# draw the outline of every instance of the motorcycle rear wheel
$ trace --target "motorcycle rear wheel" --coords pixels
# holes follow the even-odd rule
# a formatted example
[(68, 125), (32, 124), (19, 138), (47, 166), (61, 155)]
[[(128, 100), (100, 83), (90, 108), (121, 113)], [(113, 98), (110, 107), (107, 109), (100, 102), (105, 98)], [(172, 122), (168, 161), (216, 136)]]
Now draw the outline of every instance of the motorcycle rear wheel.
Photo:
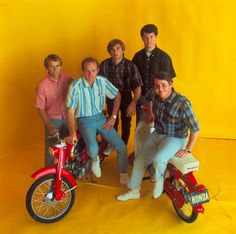
[(27, 210), (31, 217), (37, 221), (44, 223), (51, 223), (56, 222), (63, 218), (69, 212), (73, 205), (75, 198), (75, 194), (74, 190), (70, 190), (72, 186), (66, 178), (62, 177), (62, 185), (61, 190), (65, 193), (63, 198), (58, 201), (54, 199), (54, 191), (55, 175), (48, 175), (40, 178), (35, 181), (31, 186), (27, 194), (26, 199), (26, 206)]
[[(188, 223), (192, 223), (197, 219), (198, 215), (198, 213), (194, 211), (194, 209), (190, 201), (189, 202), (186, 196), (187, 196), (187, 191), (188, 189), (183, 180), (179, 179), (180, 180), (176, 182), (180, 185), (181, 183), (181, 189), (180, 187), (181, 192), (184, 197), (185, 202), (181, 208), (176, 207), (174, 203), (172, 203), (177, 214), (184, 222)], [(179, 186), (178, 189), (179, 191)]]

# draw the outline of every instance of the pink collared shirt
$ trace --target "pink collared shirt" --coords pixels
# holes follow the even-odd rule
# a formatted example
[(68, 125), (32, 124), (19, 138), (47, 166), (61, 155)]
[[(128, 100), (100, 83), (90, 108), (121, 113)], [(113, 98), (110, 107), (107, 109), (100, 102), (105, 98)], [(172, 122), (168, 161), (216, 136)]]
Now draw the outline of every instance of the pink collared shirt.
[(59, 79), (55, 81), (52, 77), (48, 76), (47, 76), (41, 80), (38, 84), (36, 88), (36, 101), (35, 106), (36, 108), (45, 109), (48, 114), (49, 118), (56, 119), (62, 119), (66, 118), (66, 108), (65, 104), (67, 92), (70, 83), (71, 83), (72, 79), (70, 75), (63, 73), (61, 73)]

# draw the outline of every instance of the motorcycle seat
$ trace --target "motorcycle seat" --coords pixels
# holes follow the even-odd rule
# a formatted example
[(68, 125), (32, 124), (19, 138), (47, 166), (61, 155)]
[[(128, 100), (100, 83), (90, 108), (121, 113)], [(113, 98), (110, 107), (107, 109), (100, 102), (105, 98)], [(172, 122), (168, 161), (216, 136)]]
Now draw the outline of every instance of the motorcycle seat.
[(174, 156), (171, 160), (170, 158), (169, 163), (171, 163), (173, 165), (183, 174), (190, 173), (188, 172), (199, 170), (199, 162), (192, 154), (188, 153), (185, 157), (181, 158)]

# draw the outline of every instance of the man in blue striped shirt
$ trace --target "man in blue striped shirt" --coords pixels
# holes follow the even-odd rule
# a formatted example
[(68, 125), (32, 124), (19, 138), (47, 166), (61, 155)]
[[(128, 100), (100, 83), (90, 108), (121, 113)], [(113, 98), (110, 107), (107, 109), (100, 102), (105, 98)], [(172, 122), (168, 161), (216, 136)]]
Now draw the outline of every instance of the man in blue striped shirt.
[[(142, 178), (145, 172), (145, 168), (153, 162), (156, 170), (155, 177), (156, 182), (154, 186), (153, 194), (153, 198), (157, 198), (162, 194), (163, 190), (164, 179), (163, 177), (168, 161), (173, 157), (183, 157), (188, 153), (190, 153), (198, 137), (200, 127), (188, 99), (175, 91), (173, 87), (173, 80), (169, 73), (165, 72), (159, 72), (154, 78), (153, 92), (148, 97), (149, 103), (147, 121), (155, 121), (155, 131), (150, 134), (144, 142), (144, 143), (134, 162), (133, 170), (128, 187), (131, 190), (126, 193), (120, 195), (116, 198), (121, 201), (125, 201), (131, 199), (136, 199), (140, 198), (140, 190)], [(190, 131), (189, 138), (187, 139), (189, 129)]]
[[(120, 173), (120, 184), (127, 184), (128, 180), (127, 169), (128, 165), (127, 156), (127, 149), (125, 144), (120, 137), (117, 132), (113, 127), (115, 123), (120, 104), (121, 97), (119, 92), (116, 87), (111, 84), (105, 77), (97, 75), (99, 71), (99, 63), (94, 57), (87, 57), (82, 62), (82, 67), (83, 75), (71, 83), (67, 96), (67, 116), (69, 128), (69, 134), (68, 141), (71, 143), (77, 142), (75, 122), (74, 120), (76, 117), (78, 129), (85, 141), (87, 154), (92, 158), (92, 170), (95, 176), (100, 177), (101, 173), (98, 154), (99, 147), (97, 141), (96, 135), (98, 133), (110, 144), (115, 148), (118, 154), (118, 162)], [(105, 103), (106, 97), (114, 99), (114, 103), (112, 112), (108, 119), (104, 116), (103, 111), (105, 107)]]

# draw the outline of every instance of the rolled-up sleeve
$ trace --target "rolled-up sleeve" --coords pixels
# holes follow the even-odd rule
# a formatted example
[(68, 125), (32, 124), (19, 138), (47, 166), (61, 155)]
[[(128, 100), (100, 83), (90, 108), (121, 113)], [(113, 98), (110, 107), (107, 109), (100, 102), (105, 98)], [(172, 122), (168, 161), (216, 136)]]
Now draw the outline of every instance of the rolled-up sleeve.
[(73, 84), (74, 83), (70, 84), (67, 95), (66, 102), (66, 107), (69, 108), (73, 109), (74, 111), (76, 108), (78, 103), (77, 98), (78, 100), (78, 93), (73, 85)]

